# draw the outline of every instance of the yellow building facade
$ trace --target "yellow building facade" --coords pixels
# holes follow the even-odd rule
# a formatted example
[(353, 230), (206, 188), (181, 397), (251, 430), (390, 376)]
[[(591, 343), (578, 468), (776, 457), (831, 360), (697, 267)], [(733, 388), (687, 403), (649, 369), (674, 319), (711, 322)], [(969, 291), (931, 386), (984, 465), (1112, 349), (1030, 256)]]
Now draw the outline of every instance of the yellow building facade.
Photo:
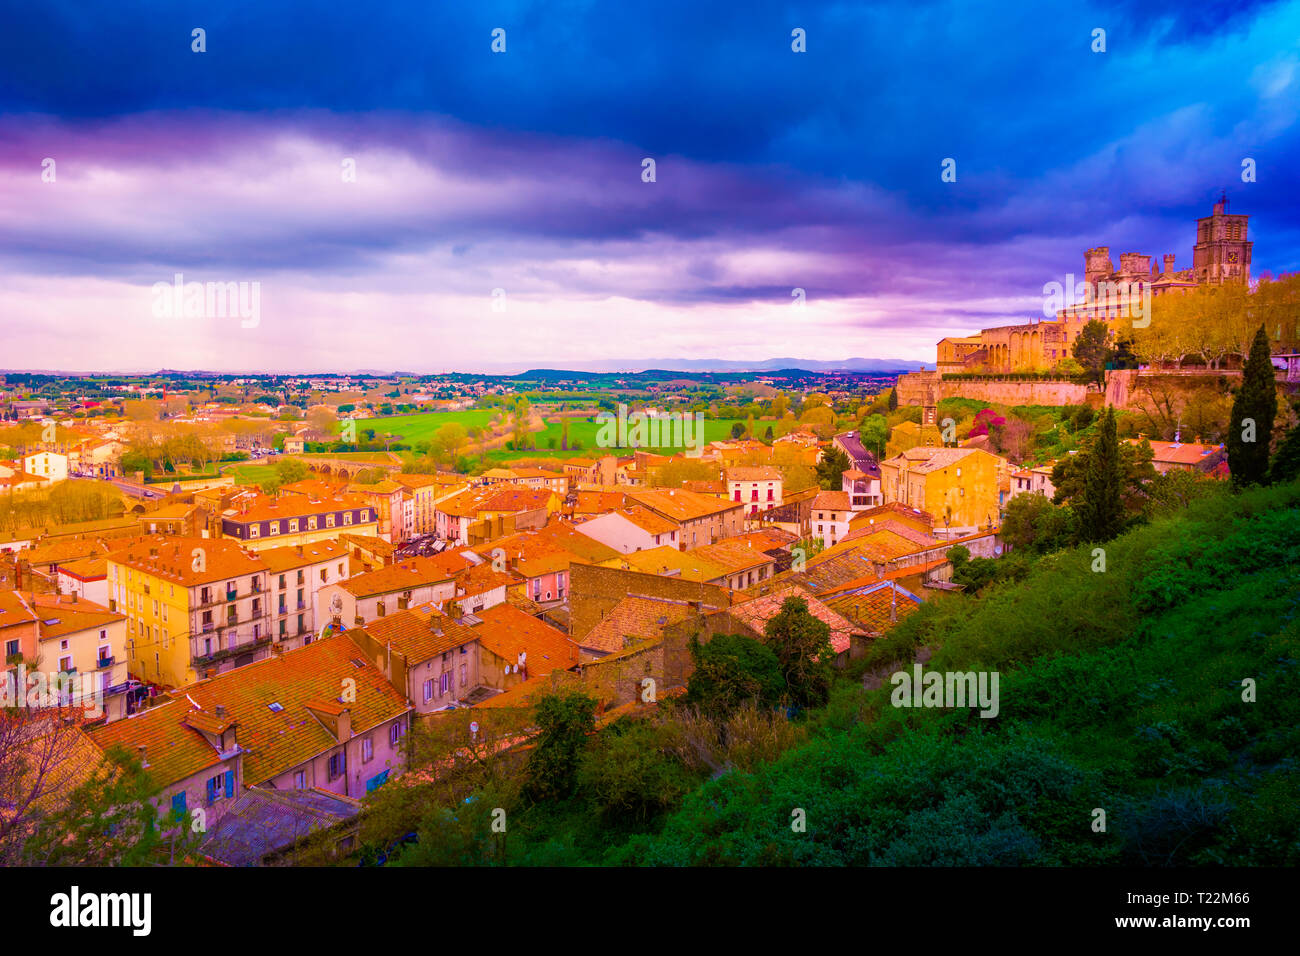
[(945, 530), (949, 535), (968, 533), (998, 525), (1000, 512), (999, 479), (1001, 458), (980, 449), (922, 447), (910, 448), (880, 463), (883, 500), (926, 512), (933, 517), (935, 533)]

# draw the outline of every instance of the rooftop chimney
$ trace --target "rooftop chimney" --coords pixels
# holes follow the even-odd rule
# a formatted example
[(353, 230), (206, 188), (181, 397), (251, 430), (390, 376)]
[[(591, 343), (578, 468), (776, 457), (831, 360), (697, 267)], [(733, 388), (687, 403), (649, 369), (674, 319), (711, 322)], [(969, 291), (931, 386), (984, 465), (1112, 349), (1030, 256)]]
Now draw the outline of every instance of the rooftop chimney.
[(1174, 270), (1175, 255), (1171, 254), (1166, 254), (1163, 256), (1164, 268), (1163, 270), (1166, 275), (1172, 274)]

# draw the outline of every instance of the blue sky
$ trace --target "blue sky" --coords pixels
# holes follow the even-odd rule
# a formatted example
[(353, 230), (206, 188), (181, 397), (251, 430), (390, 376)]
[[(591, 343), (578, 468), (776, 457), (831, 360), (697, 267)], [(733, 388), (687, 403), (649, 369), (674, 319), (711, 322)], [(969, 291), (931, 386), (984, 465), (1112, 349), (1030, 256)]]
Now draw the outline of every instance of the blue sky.
[[(514, 3), (329, 5), (302, 3), (11, 5), (0, 54), (0, 368), (502, 368), (644, 358), (890, 357), (932, 361), (936, 338), (1040, 314), (1043, 284), (1080, 270), (1085, 247), (1177, 256), (1178, 268), (1190, 267), (1194, 222), (1225, 189), (1233, 211), (1251, 214), (1255, 274), (1300, 271), (1300, 126), (1300, 1), (1287, 3), (747, 4)], [(255, 328), (224, 318), (161, 318), (150, 311), (152, 286), (181, 272), (188, 281), (258, 281), (262, 313)], [(191, 52), (192, 28), (206, 30), (206, 53)], [(957, 182), (941, 181), (941, 161), (956, 159)], [(807, 53), (791, 51), (792, 29), (805, 30)], [(1255, 160), (1257, 181), (1241, 182), (1242, 159)], [(506, 52), (491, 52), (493, 29), (506, 30)], [(641, 181), (644, 158), (656, 160), (656, 182)], [(56, 160), (55, 182), (41, 180), (44, 158)], [(1092, 52), (1094, 29), (1105, 29), (1106, 52)], [(792, 308), (791, 289), (805, 289), (806, 308)], [(355, 160), (355, 182), (339, 176), (345, 159)]]

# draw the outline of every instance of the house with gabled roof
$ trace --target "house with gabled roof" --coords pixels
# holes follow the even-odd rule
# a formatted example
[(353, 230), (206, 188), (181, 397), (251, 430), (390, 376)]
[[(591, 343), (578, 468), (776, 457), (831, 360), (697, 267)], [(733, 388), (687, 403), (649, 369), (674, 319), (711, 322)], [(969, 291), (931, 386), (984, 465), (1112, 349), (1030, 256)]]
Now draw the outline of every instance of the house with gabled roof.
[(335, 634), (295, 650), (180, 688), (143, 712), (89, 731), (93, 742), (105, 752), (115, 746), (139, 757), (160, 791), (155, 802), (161, 812), (203, 809), (208, 827), (223, 816), (247, 786), (297, 791), (314, 787), (344, 796), (363, 797), (406, 766), (405, 737), (409, 729), (410, 705), (348, 635)]
[(663, 546), (677, 547), (679, 543), (680, 524), (639, 505), (634, 504), (586, 520), (577, 526), (578, 531), (624, 554), (635, 551)]

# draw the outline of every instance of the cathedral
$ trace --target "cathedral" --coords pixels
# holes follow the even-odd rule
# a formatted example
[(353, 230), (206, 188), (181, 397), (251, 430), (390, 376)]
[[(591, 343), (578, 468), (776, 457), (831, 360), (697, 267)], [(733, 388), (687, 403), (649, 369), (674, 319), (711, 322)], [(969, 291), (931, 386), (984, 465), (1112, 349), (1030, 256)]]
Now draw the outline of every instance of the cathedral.
[[(1072, 344), (1085, 323), (1095, 319), (1109, 323), (1132, 322), (1141, 301), (1149, 302), (1152, 297), (1225, 282), (1249, 282), (1252, 243), (1248, 239), (1248, 215), (1228, 214), (1226, 195), (1213, 205), (1212, 214), (1198, 219), (1191, 269), (1177, 270), (1174, 255), (1165, 254), (1159, 267), (1150, 255), (1122, 252), (1117, 270), (1106, 245), (1085, 251), (1084, 277), (1089, 294), (1082, 301), (1063, 305), (1051, 319), (986, 329), (973, 336), (944, 338), (937, 343), (937, 373), (974, 372), (1004, 373), (1050, 369), (1069, 355)], [(1122, 296), (1090, 294), (1096, 289), (1125, 290)]]

